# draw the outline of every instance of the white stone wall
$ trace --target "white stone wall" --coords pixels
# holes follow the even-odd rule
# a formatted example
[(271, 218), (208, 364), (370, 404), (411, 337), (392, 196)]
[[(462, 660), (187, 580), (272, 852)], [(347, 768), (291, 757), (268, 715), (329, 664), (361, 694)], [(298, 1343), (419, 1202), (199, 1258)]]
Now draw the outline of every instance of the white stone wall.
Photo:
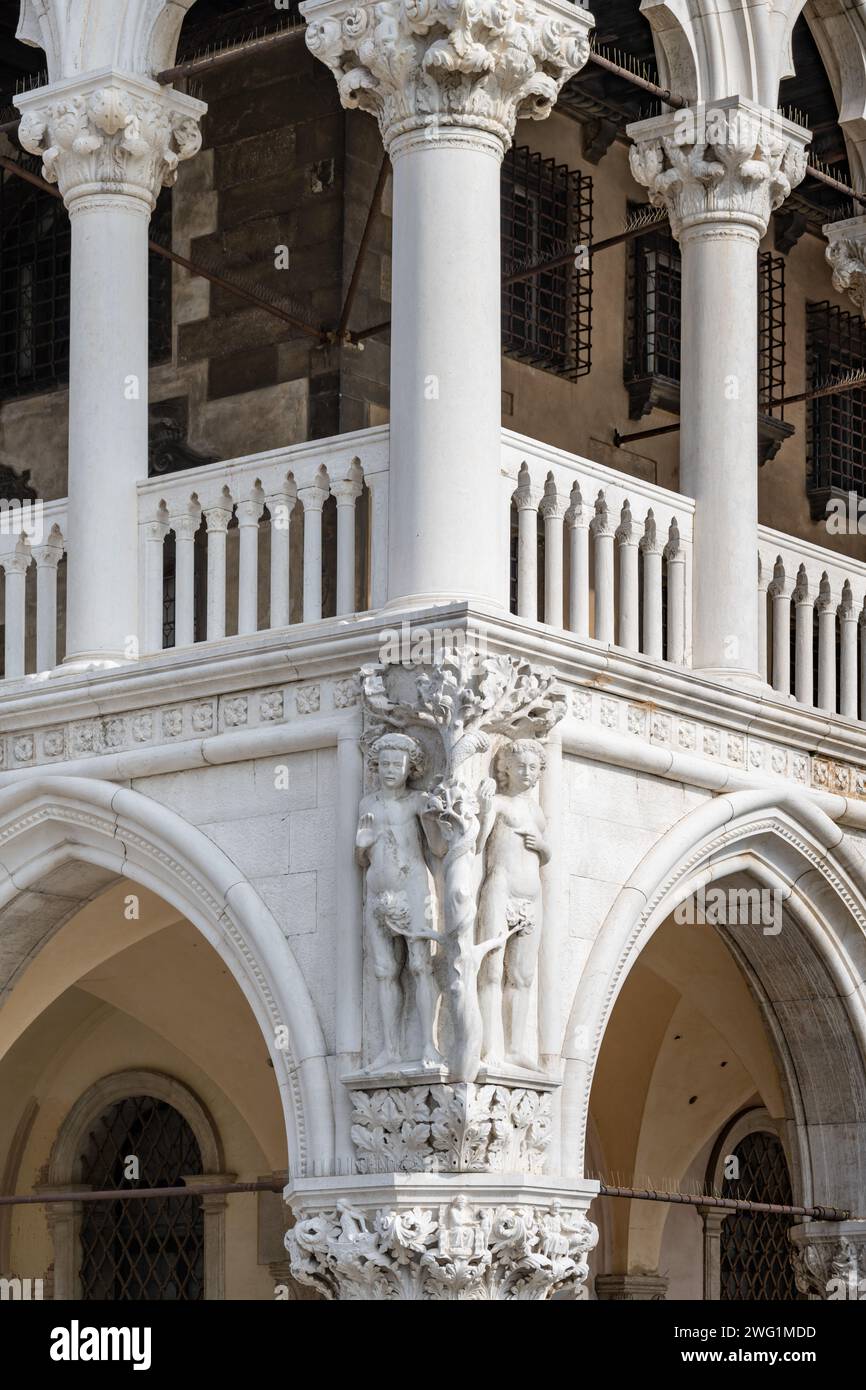
[(134, 780), (133, 787), (174, 810), (205, 833), (238, 867), (240, 874), (252, 884), (285, 933), (310, 989), (329, 1048), (333, 1047), (336, 999), (334, 974), (336, 753), (332, 747), (275, 757)]

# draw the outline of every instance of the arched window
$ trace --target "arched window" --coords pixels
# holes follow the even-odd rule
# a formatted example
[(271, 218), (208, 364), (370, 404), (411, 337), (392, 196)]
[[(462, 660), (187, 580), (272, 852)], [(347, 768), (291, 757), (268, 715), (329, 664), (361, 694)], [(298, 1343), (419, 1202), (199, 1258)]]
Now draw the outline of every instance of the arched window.
[[(194, 1197), (84, 1203), (81, 1228), (81, 1295), (83, 1300), (138, 1301), (146, 1300), (195, 1301), (203, 1298), (204, 1230), (201, 1202)], [(202, 1157), (190, 1125), (174, 1107), (148, 1095), (130, 1096), (109, 1106), (91, 1127), (81, 1159), (81, 1182), (95, 1190), (122, 1190), (179, 1185), (184, 1177), (202, 1173)]]
[(222, 1300), (225, 1296), (225, 1196), (217, 1195), (90, 1202), (76, 1200), (76, 1192), (186, 1185), (192, 1190), (234, 1181), (235, 1175), (224, 1171), (221, 1143), (213, 1122), (199, 1100), (178, 1080), (155, 1071), (139, 1069), (111, 1074), (92, 1085), (77, 1101), (60, 1126), (48, 1165), (47, 1186), (53, 1191), (70, 1188), (70, 1202), (49, 1206), (47, 1216), (54, 1248), (54, 1298), (117, 1301), (165, 1301)]
[[(705, 1254), (704, 1261), (704, 1299), (727, 1301), (788, 1301), (797, 1299), (788, 1232), (795, 1219), (782, 1213), (750, 1212), (727, 1212), (722, 1208), (703, 1208)], [(793, 1201), (789, 1164), (777, 1124), (763, 1107), (754, 1107), (735, 1116), (718, 1137), (708, 1169), (706, 1190), (727, 1197), (772, 1204), (791, 1205)]]
[[(736, 1212), (722, 1224), (720, 1246), (720, 1300), (725, 1301), (790, 1301), (798, 1298), (790, 1255), (788, 1231), (793, 1219), (783, 1214)], [(762, 1130), (745, 1135), (736, 1145), (731, 1154), (738, 1166), (738, 1177), (724, 1179), (722, 1197), (735, 1197), (766, 1203), (790, 1205), (792, 1201), (791, 1183), (783, 1147), (777, 1135)]]

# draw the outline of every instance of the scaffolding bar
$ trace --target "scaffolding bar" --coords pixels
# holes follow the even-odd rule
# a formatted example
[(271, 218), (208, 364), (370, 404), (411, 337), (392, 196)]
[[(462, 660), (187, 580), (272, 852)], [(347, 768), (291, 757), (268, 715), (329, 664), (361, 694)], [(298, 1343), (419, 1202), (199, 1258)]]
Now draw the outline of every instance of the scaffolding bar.
[(834, 1221), (846, 1221), (852, 1219), (849, 1211), (825, 1206), (802, 1206), (756, 1202), (743, 1199), (721, 1198), (707, 1194), (697, 1195), (621, 1187), (610, 1187), (601, 1183), (599, 1196), (626, 1198), (630, 1200), (641, 1200), (747, 1212), (761, 1212), (804, 1217), (811, 1220)]
[(266, 1179), (252, 1182), (228, 1183), (199, 1187), (175, 1186), (89, 1191), (48, 1192), (37, 1194), (0, 1196), (0, 1206), (52, 1204), (76, 1202), (89, 1202), (199, 1197), (263, 1191), (281, 1193), (285, 1184)]
[(338, 343), (346, 339), (348, 324), (358, 287), (378, 205), (385, 189), (390, 161), (386, 153), (383, 157), (370, 203), (351, 278), (335, 336)]

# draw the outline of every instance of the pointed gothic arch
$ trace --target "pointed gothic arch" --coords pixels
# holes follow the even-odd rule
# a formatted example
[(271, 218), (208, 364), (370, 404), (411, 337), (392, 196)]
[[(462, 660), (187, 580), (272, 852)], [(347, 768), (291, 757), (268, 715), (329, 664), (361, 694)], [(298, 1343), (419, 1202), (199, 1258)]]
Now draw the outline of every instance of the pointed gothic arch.
[[(108, 783), (74, 777), (34, 775), (0, 789), (0, 1006), (22, 971), (51, 936), (110, 881), (122, 876), (153, 891), (183, 914), (200, 932), (224, 961), (254, 1013), (273, 1062), (284, 1112), (290, 1169), (302, 1175), (312, 1163), (329, 1165), (333, 1151), (333, 1117), (324, 1038), (309, 991), (286, 938), (269, 909), (235, 864), (200, 830), (141, 793)], [(277, 1027), (288, 1030), (288, 1048), (277, 1047)]]
[(713, 882), (754, 883), (777, 891), (783, 899), (784, 935), (777, 938), (749, 927), (727, 926), (724, 936), (757, 1001), (780, 1067), (786, 1102), (795, 1201), (854, 1206), (866, 1180), (866, 1004), (863, 992), (866, 964), (866, 863), (825, 811), (801, 794), (764, 789), (723, 795), (686, 816), (653, 847), (619, 893), (595, 941), (578, 986), (565, 1037), (563, 1171), (583, 1171), (583, 1149), (591, 1085), (607, 1024), (625, 979), (647, 942), (680, 903)]

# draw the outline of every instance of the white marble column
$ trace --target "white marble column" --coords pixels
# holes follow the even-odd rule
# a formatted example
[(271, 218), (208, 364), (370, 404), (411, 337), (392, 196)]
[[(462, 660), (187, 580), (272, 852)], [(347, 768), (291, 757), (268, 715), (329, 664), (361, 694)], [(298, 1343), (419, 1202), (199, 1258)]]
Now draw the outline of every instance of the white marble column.
[(563, 82), (586, 63), (592, 17), (586, 10), (552, 0), (504, 0), (494, 7), (433, 0), (421, 7), (401, 0), (386, 4), (352, 4), (345, 0), (311, 0), (301, 8), (308, 21), (307, 45), (338, 77), (342, 102), (374, 113), (393, 166), (389, 602), (419, 604), (451, 598), (502, 605), (499, 507), (501, 414), (500, 253), (500, 164), (519, 116), (544, 117), (550, 112)]
[(79, 665), (111, 665), (137, 657), (143, 635), (139, 596), (137, 483), (147, 478), (148, 383), (148, 225), (160, 187), (174, 181), (178, 162), (196, 153), (200, 145), (198, 121), (205, 108), (202, 103), (131, 73), (107, 68), (84, 75), (74, 75), (15, 98), (22, 115), (18, 137), (26, 150), (42, 156), (44, 177), (59, 186), (71, 218), (68, 522), (67, 662)]
[(647, 188), (652, 204), (665, 207), (682, 252), (682, 344), (680, 490), (695, 499), (693, 602), (693, 665), (718, 679), (759, 681), (757, 610), (754, 595), (757, 548), (757, 251), (771, 214), (804, 175), (808, 132), (769, 110), (735, 96), (630, 125), (632, 173)]

